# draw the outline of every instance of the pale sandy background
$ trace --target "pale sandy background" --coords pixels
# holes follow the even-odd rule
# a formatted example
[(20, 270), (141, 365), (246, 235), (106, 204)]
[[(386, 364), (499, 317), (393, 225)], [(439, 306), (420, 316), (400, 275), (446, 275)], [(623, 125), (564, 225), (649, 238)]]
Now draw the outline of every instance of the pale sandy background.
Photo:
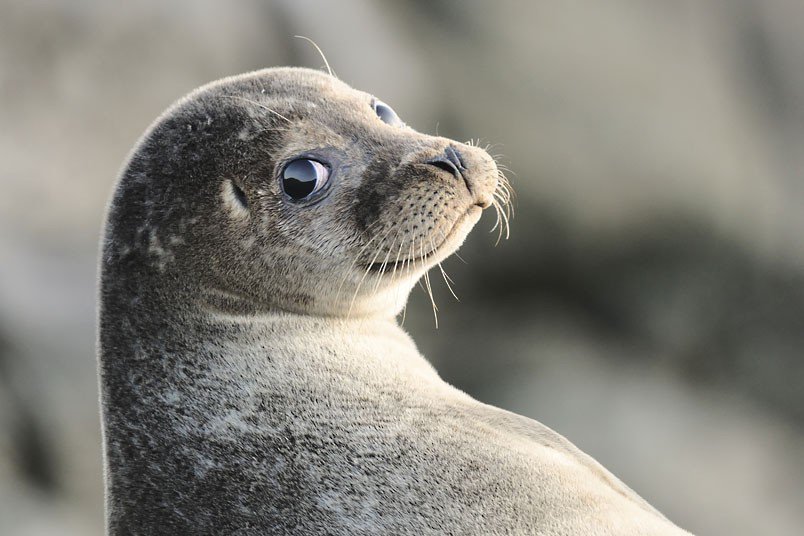
[(701, 535), (798, 535), (804, 526), (804, 3), (790, 0), (433, 1), (141, 1), (135, 2), (0, 0), (0, 463), (0, 535), (94, 535), (102, 532), (102, 492), (94, 350), (95, 254), (104, 205), (121, 162), (142, 131), (172, 101), (205, 81), (261, 67), (290, 64), (320, 68), (323, 62), (295, 33), (315, 38), (342, 79), (389, 102), (413, 127), (462, 139), (481, 137), (513, 169), (518, 199), (511, 240), (493, 249), (490, 218), (483, 220), (458, 259), (447, 263), (462, 303), (437, 284), (441, 326), (436, 332), (424, 293), (416, 290), (405, 324), (445, 377), (481, 399), (540, 419), (588, 451), (681, 525)]

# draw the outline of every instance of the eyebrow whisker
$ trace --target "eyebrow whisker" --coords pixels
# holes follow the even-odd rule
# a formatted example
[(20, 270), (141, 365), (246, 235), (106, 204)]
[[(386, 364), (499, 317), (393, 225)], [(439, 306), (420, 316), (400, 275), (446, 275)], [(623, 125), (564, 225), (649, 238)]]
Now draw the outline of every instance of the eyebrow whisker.
[(331, 68), (328, 61), (320, 47), (311, 39), (305, 36), (300, 35), (296, 35), (293, 37), (303, 39), (307, 41), (315, 47), (324, 62), (328, 72), (328, 74), (336, 78), (338, 78), (337, 76)]

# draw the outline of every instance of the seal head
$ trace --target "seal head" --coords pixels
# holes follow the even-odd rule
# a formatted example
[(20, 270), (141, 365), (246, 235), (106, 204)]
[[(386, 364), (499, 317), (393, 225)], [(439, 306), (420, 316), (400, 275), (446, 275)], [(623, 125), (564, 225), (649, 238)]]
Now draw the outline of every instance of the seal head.
[(112, 202), (105, 254), (108, 266), (158, 272), (151, 282), (166, 282), (161, 294), (171, 294), (171, 300), (200, 299), (212, 307), (235, 313), (278, 310), (324, 316), (392, 316), (400, 311), (414, 283), (430, 268), (458, 248), (484, 209), (493, 205), (500, 182), (495, 162), (483, 149), (415, 131), (404, 124), (389, 105), (326, 74), (308, 69), (278, 68), (223, 80), (201, 88), (173, 106), (150, 128), (131, 157)]

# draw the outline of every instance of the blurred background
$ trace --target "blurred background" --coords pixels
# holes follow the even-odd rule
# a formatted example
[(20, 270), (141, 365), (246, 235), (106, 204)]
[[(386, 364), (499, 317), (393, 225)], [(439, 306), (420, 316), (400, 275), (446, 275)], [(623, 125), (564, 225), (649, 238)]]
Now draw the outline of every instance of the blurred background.
[(485, 217), (457, 257), (446, 263), (461, 303), (436, 282), (439, 328), (435, 329), (428, 297), (415, 290), (404, 324), (445, 378), (480, 399), (543, 421), (591, 454), (679, 524), (700, 535), (801, 535), (804, 517), (804, 3), (781, 0), (578, 1), (422, 0), (405, 2), (346, 0), (103, 2), (99, 0), (0, 1), (0, 535), (97, 535), (102, 533), (102, 476), (94, 350), (96, 249), (106, 201), (121, 163), (143, 130), (170, 103), (203, 82), (276, 64), (322, 68), (323, 61), (297, 33), (316, 40), (341, 79), (390, 103), (413, 128), (462, 140), (481, 138), (508, 168), (517, 196), (511, 238), (495, 248), (491, 215)]

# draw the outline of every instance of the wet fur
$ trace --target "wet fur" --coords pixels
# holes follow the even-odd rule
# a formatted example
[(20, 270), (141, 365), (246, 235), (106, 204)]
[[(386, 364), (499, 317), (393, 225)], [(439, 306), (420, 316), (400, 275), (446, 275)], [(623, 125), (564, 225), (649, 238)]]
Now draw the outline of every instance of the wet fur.
[[(155, 122), (131, 154), (110, 203), (101, 255), (100, 316), (100, 367), (107, 490), (107, 522), (109, 534), (684, 534), (608, 472), (556, 433), (534, 421), (479, 403), (443, 382), (394, 319), (421, 274), (458, 247), (499, 187), (495, 163), (483, 150), (380, 122), (371, 108), (371, 96), (352, 89), (331, 76), (303, 69), (270, 69), (206, 85), (176, 104)], [(321, 154), (334, 163), (330, 195), (313, 206), (299, 206), (284, 200), (277, 177), (284, 161), (303, 154)], [(451, 146), (459, 147), (470, 169), (463, 181), (423, 163)], [(380, 274), (367, 268), (379, 262)]]

